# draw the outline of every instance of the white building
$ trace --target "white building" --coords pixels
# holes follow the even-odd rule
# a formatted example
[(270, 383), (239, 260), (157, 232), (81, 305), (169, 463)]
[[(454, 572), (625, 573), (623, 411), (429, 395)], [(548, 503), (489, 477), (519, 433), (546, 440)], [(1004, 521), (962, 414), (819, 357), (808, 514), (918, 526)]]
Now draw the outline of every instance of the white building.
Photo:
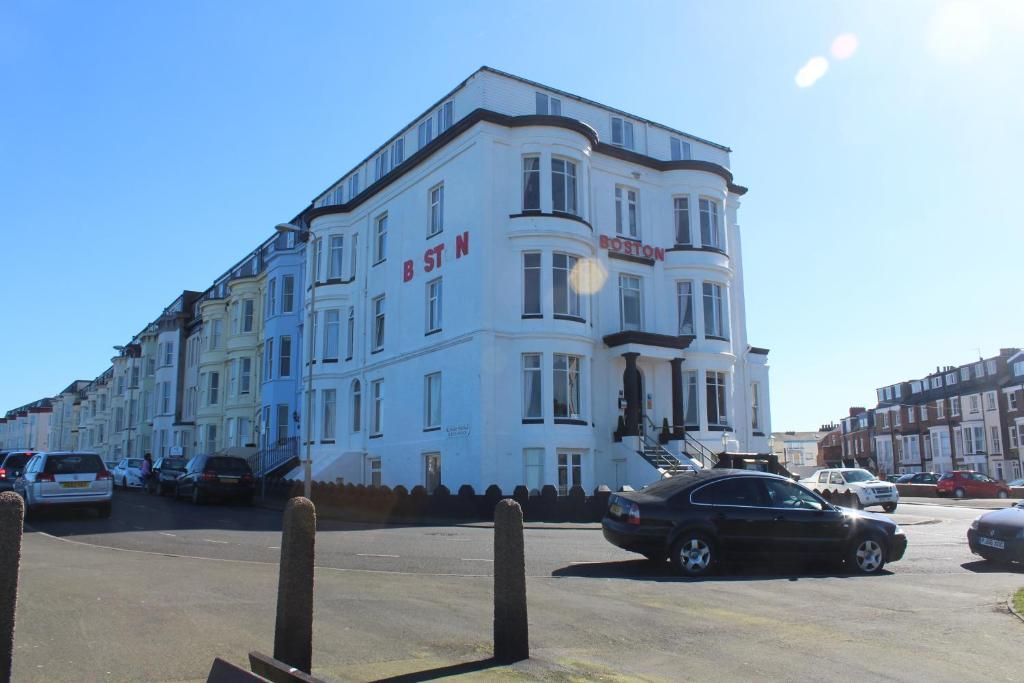
[(788, 469), (795, 467), (813, 467), (817, 465), (818, 451), (818, 444), (828, 432), (820, 431), (799, 432), (795, 431), (788, 431), (784, 432), (772, 432), (772, 453), (778, 457), (780, 463)]
[(642, 486), (660, 476), (642, 455), (637, 431), (653, 432), (670, 423), (668, 449), (685, 462), (694, 438), (717, 453), (728, 440), (732, 451), (766, 452), (770, 423), (766, 350), (749, 346), (746, 332), (741, 243), (737, 212), (744, 188), (732, 183), (728, 148), (584, 99), (483, 67), (317, 198), (301, 218), (313, 230), (307, 272), (315, 274), (315, 323), (304, 373), (313, 368), (312, 446), (315, 479), (398, 485), (501, 487), (556, 485), (562, 493), (574, 485)]

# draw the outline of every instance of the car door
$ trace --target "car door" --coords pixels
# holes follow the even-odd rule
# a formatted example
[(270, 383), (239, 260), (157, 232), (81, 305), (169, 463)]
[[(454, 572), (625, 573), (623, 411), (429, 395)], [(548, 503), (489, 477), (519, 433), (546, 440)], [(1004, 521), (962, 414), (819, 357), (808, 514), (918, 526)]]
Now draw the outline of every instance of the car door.
[(719, 540), (728, 554), (749, 555), (768, 553), (774, 551), (771, 531), (772, 511), (765, 507), (763, 488), (760, 482), (761, 477), (740, 475), (713, 482), (706, 486), (705, 499), (711, 502), (711, 520)]
[(973, 483), (976, 488), (977, 493), (973, 495), (989, 497), (993, 497), (997, 495), (998, 487), (996, 480), (984, 474), (976, 473), (972, 475)]
[(764, 484), (767, 504), (772, 510), (772, 534), (777, 552), (789, 554), (824, 556), (833, 554), (839, 550), (839, 545), (847, 535), (849, 523), (843, 513), (799, 485), (780, 479), (765, 479)]

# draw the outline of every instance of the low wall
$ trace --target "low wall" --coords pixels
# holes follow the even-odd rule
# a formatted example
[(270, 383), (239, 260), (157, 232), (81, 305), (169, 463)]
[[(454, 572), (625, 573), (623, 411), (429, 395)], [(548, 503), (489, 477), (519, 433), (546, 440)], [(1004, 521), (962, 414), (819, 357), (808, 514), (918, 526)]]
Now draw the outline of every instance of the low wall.
[[(911, 484), (900, 483), (896, 484), (900, 497), (927, 497), (931, 498), (938, 497), (935, 485), (923, 484)], [(1024, 487), (1010, 487), (1010, 498), (1019, 499), (1024, 499)]]

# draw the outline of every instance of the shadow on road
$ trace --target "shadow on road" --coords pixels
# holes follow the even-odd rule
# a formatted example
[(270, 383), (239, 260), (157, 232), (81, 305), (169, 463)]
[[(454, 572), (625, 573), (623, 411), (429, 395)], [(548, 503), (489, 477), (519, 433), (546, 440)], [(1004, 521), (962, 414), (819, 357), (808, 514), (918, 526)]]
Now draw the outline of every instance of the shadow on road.
[(1018, 563), (1002, 562), (983, 560), (977, 560), (961, 564), (962, 568), (968, 571), (981, 574), (992, 573), (1024, 573), (1024, 565)]
[(379, 679), (374, 683), (416, 683), (488, 670), (499, 665), (495, 659), (489, 658), (482, 660), (441, 667), (425, 671), (400, 675), (383, 679)]
[(633, 560), (579, 564), (573, 564), (553, 571), (552, 576), (563, 577), (592, 578), (663, 582), (713, 582), (770, 580), (775, 581), (785, 580), (792, 581), (808, 578), (838, 577), (850, 579), (892, 575), (886, 570), (874, 575), (859, 575), (846, 572), (840, 567), (826, 563), (800, 564), (774, 562), (770, 559), (744, 565), (730, 564), (719, 567), (716, 573), (710, 576), (696, 578), (684, 577), (674, 574), (668, 562), (658, 563), (638, 559)]

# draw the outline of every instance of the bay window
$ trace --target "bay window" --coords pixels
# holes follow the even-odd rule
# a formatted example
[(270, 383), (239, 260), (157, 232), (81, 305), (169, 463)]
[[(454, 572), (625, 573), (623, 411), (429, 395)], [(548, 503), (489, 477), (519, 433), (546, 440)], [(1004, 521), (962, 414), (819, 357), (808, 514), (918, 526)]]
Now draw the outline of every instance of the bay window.
[(564, 354), (553, 354), (553, 393), (554, 415), (555, 419), (581, 419), (580, 390), (580, 366), (581, 358), (577, 356)]

